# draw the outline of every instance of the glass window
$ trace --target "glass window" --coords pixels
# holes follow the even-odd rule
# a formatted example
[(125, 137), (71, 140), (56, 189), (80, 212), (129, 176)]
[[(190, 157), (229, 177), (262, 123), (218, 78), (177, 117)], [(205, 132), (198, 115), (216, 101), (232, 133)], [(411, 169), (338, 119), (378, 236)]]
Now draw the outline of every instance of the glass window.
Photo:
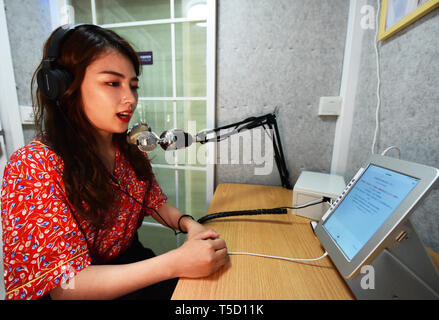
[[(159, 227), (146, 225), (148, 226), (142, 225), (138, 230), (139, 241), (145, 246), (143, 247), (150, 248), (157, 255), (165, 253), (169, 251), (177, 248), (177, 245), (173, 231), (167, 228), (165, 229)], [(152, 222), (156, 223), (156, 220), (150, 217), (146, 217), (144, 221), (148, 222)]]
[(179, 209), (186, 214), (190, 214), (196, 219), (200, 218), (206, 214), (206, 171), (184, 170), (178, 170), (178, 178), (179, 192), (178, 196), (179, 200)]
[[(193, 139), (198, 132), (206, 129), (206, 101), (177, 101), (177, 122), (178, 128), (182, 128), (186, 132), (192, 135)], [(191, 146), (183, 150), (178, 159), (180, 163), (183, 158), (185, 165), (194, 166), (205, 166), (206, 161), (205, 156), (206, 145), (202, 145), (194, 142)]]
[(158, 24), (145, 26), (116, 28), (112, 29), (117, 33), (124, 38), (129, 41), (137, 52), (152, 52), (152, 64), (144, 65), (142, 67), (139, 85), (139, 96), (146, 97), (171, 97), (173, 93), (172, 82), (172, 63), (171, 40), (171, 28), (170, 24)]
[(174, 9), (175, 7), (175, 18), (200, 18), (207, 19), (207, 9), (206, 0), (175, 0)]
[(168, 0), (95, 0), (96, 6), (97, 24), (109, 24), (126, 22), (139, 21), (162, 19), (170, 19), (170, 1)]
[(175, 180), (175, 170), (173, 169), (161, 168), (153, 167), (153, 171), (158, 183), (163, 191), (167, 196), (168, 197), (168, 201), (167, 202), (172, 205), (175, 206), (177, 205), (177, 194)]
[(206, 27), (200, 26), (192, 22), (190, 23), (180, 23), (175, 25), (175, 38), (176, 74), (177, 96), (182, 97), (199, 97), (206, 96)]
[(74, 12), (75, 20), (76, 23), (93, 23), (92, 15), (91, 10), (91, 1), (89, 0), (72, 0), (72, 4), (74, 8)]

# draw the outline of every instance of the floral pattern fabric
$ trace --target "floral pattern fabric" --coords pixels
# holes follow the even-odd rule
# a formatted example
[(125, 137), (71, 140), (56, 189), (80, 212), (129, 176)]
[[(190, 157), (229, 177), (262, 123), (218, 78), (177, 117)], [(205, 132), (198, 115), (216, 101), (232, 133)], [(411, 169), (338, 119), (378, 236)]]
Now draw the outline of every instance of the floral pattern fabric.
[(63, 162), (52, 150), (36, 140), (14, 152), (6, 166), (3, 178), (1, 196), (1, 211), (3, 234), (3, 250), (4, 276), (6, 291), (6, 299), (38, 299), (49, 293), (51, 289), (61, 285), (68, 285), (68, 280), (91, 264), (101, 264), (115, 257), (129, 247), (136, 231), (141, 224), (144, 216), (151, 214), (150, 208), (157, 210), (167, 199), (154, 178), (149, 193), (146, 183), (137, 179), (128, 159), (116, 147), (115, 168), (112, 175), (118, 180), (121, 187), (137, 201), (122, 192), (115, 185), (115, 198), (108, 201), (113, 201), (112, 209), (107, 214), (105, 228), (97, 229), (77, 214), (67, 198), (62, 178)]

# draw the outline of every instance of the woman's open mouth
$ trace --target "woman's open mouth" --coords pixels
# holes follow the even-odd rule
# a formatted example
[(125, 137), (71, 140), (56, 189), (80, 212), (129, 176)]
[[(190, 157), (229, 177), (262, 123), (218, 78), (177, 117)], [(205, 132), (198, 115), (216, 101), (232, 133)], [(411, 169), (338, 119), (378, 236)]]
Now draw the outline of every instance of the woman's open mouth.
[(116, 114), (119, 119), (124, 122), (129, 122), (131, 118), (132, 114), (132, 112), (130, 111), (122, 111), (124, 112), (120, 112)]

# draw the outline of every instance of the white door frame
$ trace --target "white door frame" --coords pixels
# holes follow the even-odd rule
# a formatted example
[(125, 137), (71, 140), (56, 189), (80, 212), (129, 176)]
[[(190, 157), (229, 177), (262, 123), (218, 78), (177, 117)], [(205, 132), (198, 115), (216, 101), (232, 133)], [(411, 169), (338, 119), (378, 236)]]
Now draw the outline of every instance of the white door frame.
[(0, 114), (1, 126), (3, 129), (6, 148), (6, 156), (8, 159), (14, 151), (24, 145), (24, 139), (21, 121), (20, 111), (19, 107), (11, 52), (4, 6), (4, 1), (0, 0), (0, 41), (2, 48), (0, 52)]
[[(9, 40), (5, 10), (4, 4), (4, 0), (0, 0), (0, 41), (2, 49), (0, 53), (0, 129), (2, 133), (0, 136), (0, 173), (3, 178), (4, 167), (7, 161), (14, 151), (24, 145), (24, 140), (18, 101), (16, 86)], [(3, 277), (0, 277), (0, 300), (5, 299), (5, 293)], [(0, 241), (0, 275), (3, 275), (3, 267), (2, 242)], [(2, 229), (0, 223), (0, 240), (2, 235)]]
[[(172, 63), (175, 63), (175, 50), (174, 45), (175, 41), (174, 28), (174, 23), (205, 21), (207, 22), (206, 48), (207, 56), (206, 67), (207, 71), (206, 80), (206, 97), (177, 97), (175, 90), (176, 86), (175, 64), (172, 68), (173, 72), (173, 97), (139, 97), (139, 101), (144, 100), (149, 101), (154, 100), (161, 101), (159, 100), (172, 101), (174, 105), (174, 113), (176, 109), (176, 102), (179, 101), (199, 100), (206, 101), (206, 121), (207, 130), (215, 127), (215, 99), (216, 93), (215, 91), (216, 85), (215, 81), (216, 77), (215, 71), (216, 61), (216, 30), (217, 0), (206, 0), (207, 8), (207, 16), (202, 18), (174, 18), (174, 0), (170, 0), (171, 15), (171, 19), (164, 19), (103, 24), (99, 26), (106, 28), (112, 28), (161, 24), (167, 24), (172, 23), (171, 27), (172, 39)], [(206, 172), (206, 211), (213, 197), (214, 189), (214, 170), (216, 155), (216, 143), (210, 143), (206, 145), (206, 167), (200, 168), (196, 167), (173, 165), (164, 165), (152, 164), (152, 167), (173, 169), (176, 170), (198, 170)], [(97, 24), (96, 5), (94, 0), (90, 0), (93, 24)], [(68, 5), (68, 0), (51, 0), (56, 2), (60, 11), (59, 7)], [(177, 171), (175, 171), (176, 175), (177, 205), (178, 208), (178, 178)], [(52, 24), (55, 28), (54, 18), (57, 14), (52, 14)], [(174, 122), (177, 118), (174, 115)], [(176, 121), (173, 127), (176, 127)]]
[(346, 174), (350, 140), (352, 129), (355, 106), (355, 102), (361, 57), (362, 46), (364, 30), (361, 26), (361, 7), (367, 4), (366, 0), (350, 0), (350, 4), (347, 31), (343, 64), (343, 68), (340, 92), (342, 99), (341, 113), (337, 120), (334, 139), (334, 143), (331, 167), (331, 174), (345, 175)]

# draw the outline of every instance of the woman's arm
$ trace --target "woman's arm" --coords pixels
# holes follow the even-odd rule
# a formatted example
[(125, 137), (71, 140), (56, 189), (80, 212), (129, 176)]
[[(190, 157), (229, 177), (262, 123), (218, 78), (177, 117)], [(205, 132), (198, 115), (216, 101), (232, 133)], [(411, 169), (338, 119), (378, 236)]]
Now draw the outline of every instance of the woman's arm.
[[(180, 220), (180, 225), (183, 231), (188, 232), (188, 237), (186, 242), (178, 248), (156, 257), (125, 265), (91, 265), (78, 273), (68, 285), (55, 288), (50, 292), (52, 299), (113, 299), (156, 283), (169, 279), (179, 277), (197, 278), (210, 275), (229, 261), (225, 241), (219, 238), (219, 234), (212, 230), (206, 228), (189, 217), (185, 217)], [(183, 214), (174, 207), (165, 203), (158, 210), (159, 214), (171, 227), (178, 229), (178, 220)], [(153, 217), (159, 222), (166, 225), (155, 213)]]
[(130, 264), (120, 265), (91, 265), (80, 271), (74, 278), (69, 281), (68, 285), (62, 285), (51, 290), (50, 293), (52, 299), (113, 299), (137, 290), (157, 282), (172, 278), (173, 274), (172, 268), (165, 268), (171, 264), (166, 261), (169, 257), (160, 256)]
[(91, 265), (81, 271), (70, 281), (69, 285), (56, 287), (50, 291), (52, 299), (113, 299), (161, 281), (177, 277), (197, 278), (210, 275), (229, 261), (224, 240), (216, 238), (217, 234), (212, 229), (198, 234), (178, 248), (156, 257), (125, 265)]
[[(56, 299), (113, 299), (161, 281), (177, 277), (183, 277), (194, 278), (207, 276), (216, 271), (228, 262), (227, 248), (224, 240), (220, 239), (218, 233), (205, 227), (188, 217), (183, 217), (180, 222), (180, 226), (183, 231), (188, 232), (188, 239), (181, 247), (156, 257), (134, 263), (122, 265), (91, 265), (81, 271), (71, 280), (69, 285), (57, 287), (51, 291), (51, 298)], [(161, 217), (174, 229), (178, 229), (178, 221), (182, 214), (178, 209), (165, 203), (158, 210)], [(154, 213), (153, 217), (159, 222), (166, 225), (161, 218)]]

